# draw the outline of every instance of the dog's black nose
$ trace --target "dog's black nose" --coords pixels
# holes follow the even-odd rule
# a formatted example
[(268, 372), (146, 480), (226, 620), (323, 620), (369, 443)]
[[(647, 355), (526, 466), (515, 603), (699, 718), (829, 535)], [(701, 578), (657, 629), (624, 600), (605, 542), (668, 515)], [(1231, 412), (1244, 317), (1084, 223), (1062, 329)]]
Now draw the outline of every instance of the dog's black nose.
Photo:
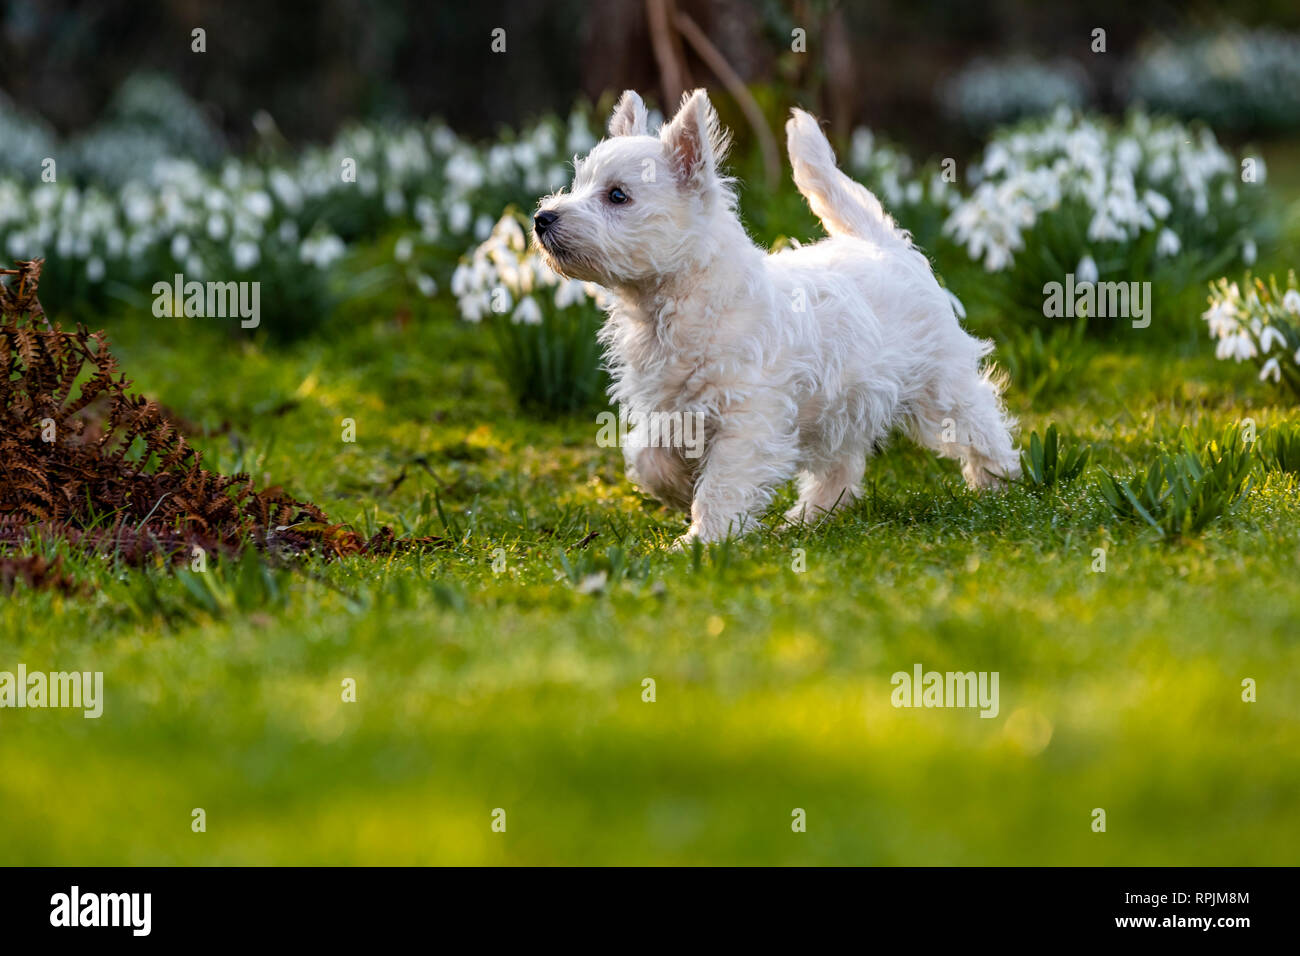
[(556, 213), (549, 211), (541, 211), (534, 215), (534, 227), (538, 235), (544, 234), (559, 217)]

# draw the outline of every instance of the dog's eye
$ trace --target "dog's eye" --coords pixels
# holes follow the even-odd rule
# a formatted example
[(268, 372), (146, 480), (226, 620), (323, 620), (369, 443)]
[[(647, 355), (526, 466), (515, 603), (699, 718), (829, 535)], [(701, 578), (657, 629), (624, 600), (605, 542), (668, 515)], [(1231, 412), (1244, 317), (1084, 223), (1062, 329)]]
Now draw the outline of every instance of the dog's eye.
[(614, 187), (609, 191), (608, 196), (609, 200), (615, 204), (622, 204), (627, 202), (629, 197), (624, 193), (622, 189), (618, 187)]

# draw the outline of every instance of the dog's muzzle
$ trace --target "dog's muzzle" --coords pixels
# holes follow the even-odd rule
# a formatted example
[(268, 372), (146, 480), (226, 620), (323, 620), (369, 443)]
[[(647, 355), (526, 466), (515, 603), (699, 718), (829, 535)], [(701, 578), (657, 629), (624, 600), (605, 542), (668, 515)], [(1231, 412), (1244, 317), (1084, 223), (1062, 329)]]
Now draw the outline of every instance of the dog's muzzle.
[(540, 237), (544, 235), (552, 226), (559, 217), (557, 213), (550, 211), (541, 211), (534, 215), (533, 223), (536, 234)]

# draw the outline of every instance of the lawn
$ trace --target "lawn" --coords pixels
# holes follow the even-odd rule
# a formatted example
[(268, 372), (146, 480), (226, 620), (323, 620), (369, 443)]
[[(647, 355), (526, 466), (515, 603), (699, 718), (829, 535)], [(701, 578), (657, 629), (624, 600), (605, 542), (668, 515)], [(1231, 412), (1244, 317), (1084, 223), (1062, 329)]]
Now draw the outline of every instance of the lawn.
[[(771, 530), (683, 555), (666, 551), (686, 523), (626, 483), (619, 450), (597, 447), (592, 416), (549, 421), (521, 415), (491, 363), (492, 339), (441, 297), (399, 322), (388, 300), (353, 306), (313, 339), (282, 347), (239, 340), (208, 323), (110, 313), (103, 322), (136, 388), (207, 431), (193, 437), (209, 464), (313, 500), (338, 521), (445, 539), (442, 547), (378, 558), (213, 561), (206, 571), (124, 568), (56, 546), (89, 593), (74, 597), (20, 587), (0, 602), (0, 667), (104, 672), (103, 717), (66, 710), (6, 710), (0, 718), (0, 861), (11, 864), (1292, 864), (1300, 851), (1300, 645), (1300, 505), (1296, 475), (1261, 478), (1240, 510), (1189, 541), (1170, 543), (1138, 524), (1117, 522), (1097, 488), (1101, 468), (1121, 471), (1185, 425), (1205, 432), (1250, 417), (1261, 427), (1297, 418), (1293, 407), (1246, 367), (1218, 361), (1194, 313), (1180, 335), (1129, 333), (1109, 341), (1061, 398), (1030, 402), (1013, 387), (1008, 397), (1026, 435), (1055, 422), (1071, 443), (1090, 442), (1095, 457), (1082, 478), (1058, 493), (970, 494), (952, 465), (899, 441), (869, 466), (866, 497), (841, 519), (820, 527)], [(1000, 710), (991, 720), (970, 709), (894, 708), (892, 673), (925, 670), (999, 672)], [(1266, 267), (1296, 262), (1294, 205), (1288, 243)], [(966, 298), (980, 273), (954, 270), (948, 284)], [(1257, 682), (1257, 700), (1243, 702), (1243, 678)], [(791, 830), (796, 808), (806, 811), (806, 833)]]

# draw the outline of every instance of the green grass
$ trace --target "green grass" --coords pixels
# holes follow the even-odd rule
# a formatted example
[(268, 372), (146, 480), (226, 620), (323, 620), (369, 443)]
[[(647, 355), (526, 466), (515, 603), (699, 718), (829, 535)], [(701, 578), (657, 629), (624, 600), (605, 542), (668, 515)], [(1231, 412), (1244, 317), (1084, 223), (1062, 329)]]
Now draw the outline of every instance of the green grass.
[[(143, 388), (197, 422), (232, 422), (232, 434), (201, 441), (214, 461), (286, 484), (346, 521), (445, 534), (430, 497), (436, 492), (462, 540), (450, 551), (272, 571), (273, 587), (245, 585), (228, 566), (207, 571), (243, 599), (211, 607), (165, 570), (117, 572), (72, 555), (73, 567), (96, 588), (89, 599), (20, 592), (0, 606), (4, 667), (104, 670), (106, 711), (97, 722), (67, 711), (5, 710), (0, 789), (8, 863), (726, 862), (745, 863), (1285, 863), (1298, 851), (1293, 795), (1300, 784), (1296, 558), (1300, 548), (1296, 478), (1271, 478), (1234, 519), (1179, 548), (1113, 520), (1096, 490), (1096, 465), (1058, 496), (973, 497), (951, 467), (901, 443), (871, 466), (871, 494), (843, 520), (818, 529), (759, 535), (691, 557), (662, 550), (684, 523), (625, 484), (617, 450), (596, 448), (593, 421), (545, 424), (519, 417), (485, 367), (483, 332), (431, 314), (401, 333), (383, 323), (333, 329), (330, 342), (278, 354), (234, 347), (191, 328), (126, 326), (117, 331), (124, 363)], [(1096, 444), (1101, 464), (1118, 469), (1181, 424), (1254, 416), (1262, 425), (1287, 415), (1235, 368), (1204, 360), (1112, 355), (1074, 402), (1022, 414), (1026, 429), (1054, 420), (1071, 436)], [(967, 710), (894, 710), (889, 675), (919, 662), (934, 670), (998, 670), (1002, 713), (988, 721)], [(600, 591), (584, 594), (563, 571), (562, 552), (573, 569), (619, 568)], [(1259, 681), (1258, 703), (1240, 701), (1241, 678)], [(808, 833), (790, 832), (792, 808), (808, 811)], [(1108, 833), (1090, 831), (1092, 808), (1107, 809)], [(357, 443), (340, 441), (342, 417), (357, 419)], [(207, 810), (207, 833), (190, 832), (192, 808)], [(490, 812), (507, 809), (507, 833), (492, 833)], [(1094, 547), (1107, 547), (1107, 572), (1092, 573)], [(357, 703), (341, 702), (343, 678), (357, 680)], [(645, 677), (657, 682), (656, 702), (641, 702)], [(496, 548), (506, 552), (505, 572), (491, 569)]]
[[(212, 466), (246, 470), (360, 527), (454, 536), (455, 546), (422, 554), (265, 568), (261, 558), (210, 565), (207, 578), (160, 569), (129, 570), (69, 552), (68, 565), (92, 590), (80, 598), (19, 589), (0, 601), (0, 669), (103, 670), (106, 700), (100, 720), (57, 710), (0, 710), (0, 859), (9, 864), (513, 863), (1292, 864), (1300, 850), (1294, 795), (1300, 790), (1300, 575), (1300, 476), (1275, 474), (1256, 482), (1243, 506), (1200, 536), (1172, 544), (1139, 524), (1118, 522), (1096, 488), (1101, 469), (1125, 474), (1186, 425), (1201, 436), (1250, 416), (1261, 429), (1298, 416), (1248, 368), (1215, 361), (1203, 333), (1110, 342), (1050, 404), (1009, 392), (1025, 436), (1054, 422), (1067, 442), (1095, 448), (1082, 478), (1057, 490), (976, 496), (963, 489), (955, 467), (900, 441), (868, 467), (868, 495), (840, 520), (814, 528), (759, 533), (696, 555), (666, 552), (685, 520), (637, 494), (624, 479), (620, 452), (595, 445), (595, 419), (543, 422), (521, 415), (492, 369), (486, 330), (460, 325), (442, 300), (399, 325), (383, 304), (332, 323), (319, 338), (280, 350), (237, 343), (194, 320), (107, 322), (124, 368), (141, 390), (217, 433), (195, 439)], [(919, 663), (928, 670), (1000, 672), (1000, 713), (892, 708), (890, 675)], [(1258, 682), (1258, 702), (1241, 701), (1243, 677)], [(790, 831), (794, 807), (807, 811), (807, 833)], [(356, 443), (341, 442), (342, 419), (356, 419)], [(191, 832), (191, 810), (206, 810), (207, 832)], [(491, 831), (493, 809), (507, 810), (507, 832)], [(341, 701), (343, 679), (356, 680), (357, 702)], [(1107, 832), (1090, 829), (1097, 807), (1107, 811)], [(642, 702), (644, 679), (656, 681), (656, 702)], [(1105, 548), (1106, 572), (1093, 572), (1096, 548)]]

